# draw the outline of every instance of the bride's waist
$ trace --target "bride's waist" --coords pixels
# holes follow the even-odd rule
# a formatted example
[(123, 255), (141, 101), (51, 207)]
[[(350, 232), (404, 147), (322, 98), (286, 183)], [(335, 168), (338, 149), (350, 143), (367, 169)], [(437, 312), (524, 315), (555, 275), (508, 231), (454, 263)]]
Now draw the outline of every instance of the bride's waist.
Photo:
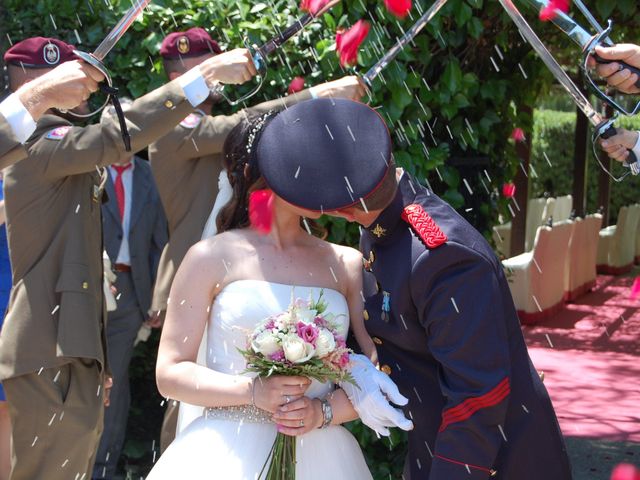
[(205, 407), (203, 415), (205, 419), (229, 420), (237, 422), (258, 423), (273, 423), (271, 413), (252, 405), (239, 405), (235, 406)]

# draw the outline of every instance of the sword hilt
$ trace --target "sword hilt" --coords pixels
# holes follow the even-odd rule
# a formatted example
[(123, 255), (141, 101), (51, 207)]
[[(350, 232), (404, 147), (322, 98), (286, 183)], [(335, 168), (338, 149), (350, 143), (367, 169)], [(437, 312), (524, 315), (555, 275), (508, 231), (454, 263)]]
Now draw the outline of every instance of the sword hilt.
[[(592, 56), (597, 63), (602, 64), (618, 63), (621, 67), (620, 70), (629, 70), (631, 74), (636, 74), (638, 77), (638, 79), (635, 84), (634, 84), (636, 88), (640, 88), (640, 69), (634, 67), (623, 61), (619, 60), (610, 60), (602, 58), (598, 54), (594, 52)], [(616, 46), (614, 44), (610, 46)]]
[[(102, 62), (91, 54), (77, 50), (73, 50), (74, 55), (78, 57), (86, 63), (97, 69), (105, 78), (105, 81), (108, 87), (112, 88), (113, 86), (112, 78), (109, 72)], [(69, 111), (65, 112), (77, 118), (89, 118), (102, 111), (108, 104), (110, 100), (110, 95), (108, 95), (104, 103), (93, 112), (86, 114), (80, 114)]]
[[(623, 163), (626, 167), (630, 168), (632, 175), (638, 175), (640, 172), (640, 164), (637, 157), (631, 149), (627, 149), (629, 154), (627, 158)], [(603, 131), (599, 132), (599, 136), (604, 139), (607, 139), (617, 135), (618, 131), (614, 125), (608, 122), (602, 127)]]
[(252, 90), (236, 99), (231, 98), (225, 91), (225, 85), (221, 84), (216, 85), (211, 91), (220, 95), (232, 106), (237, 105), (248, 99), (257, 93), (261, 88), (267, 73), (267, 59), (265, 54), (261, 48), (255, 45), (250, 45), (246, 39), (243, 42), (245, 47), (251, 55), (255, 67), (258, 72), (257, 78), (258, 83)]

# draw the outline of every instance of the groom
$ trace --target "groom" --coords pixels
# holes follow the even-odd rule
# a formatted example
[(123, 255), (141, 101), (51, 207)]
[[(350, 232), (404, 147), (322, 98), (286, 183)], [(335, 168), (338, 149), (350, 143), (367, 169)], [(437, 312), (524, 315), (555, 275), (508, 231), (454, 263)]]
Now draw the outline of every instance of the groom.
[(367, 327), (377, 347), (382, 370), (396, 382), (402, 394), (410, 398), (408, 412), (416, 427), (409, 433), (409, 452), (404, 471), (404, 479), (457, 480), (496, 478), (526, 480), (563, 480), (572, 478), (565, 446), (549, 397), (531, 363), (502, 267), (484, 238), (445, 202), (415, 181), (408, 173), (394, 167), (389, 133), (381, 117), (368, 106), (349, 100), (315, 100), (303, 102), (279, 114), (266, 126), (259, 141), (257, 153), (260, 169), (269, 187), (280, 197), (305, 210), (326, 212), (363, 225), (361, 243), (366, 271), (365, 290)]

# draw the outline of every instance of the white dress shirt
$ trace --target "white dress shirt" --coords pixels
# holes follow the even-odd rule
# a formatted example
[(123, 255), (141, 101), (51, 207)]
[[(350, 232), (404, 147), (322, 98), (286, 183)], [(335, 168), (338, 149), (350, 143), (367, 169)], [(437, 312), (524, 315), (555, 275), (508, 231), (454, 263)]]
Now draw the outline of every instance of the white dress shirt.
[(20, 100), (17, 94), (13, 93), (3, 101), (0, 104), (0, 112), (5, 118), (13, 131), (15, 136), (20, 143), (25, 143), (34, 132), (36, 128), (36, 123), (30, 114)]
[[(132, 160), (131, 165), (133, 166), (122, 173), (122, 179), (124, 190), (125, 205), (123, 218), (122, 219), (122, 239), (118, 254), (115, 263), (129, 265), (131, 264), (128, 238), (130, 229), (131, 211), (133, 196), (133, 172), (135, 168), (135, 161)], [(114, 187), (118, 173), (112, 166), (108, 166), (109, 170)], [(112, 200), (115, 201), (117, 206), (117, 198)]]
[(206, 100), (210, 94), (210, 90), (204, 78), (201, 74), (198, 67), (194, 67), (179, 77), (179, 83), (187, 99), (193, 107), (196, 107)]

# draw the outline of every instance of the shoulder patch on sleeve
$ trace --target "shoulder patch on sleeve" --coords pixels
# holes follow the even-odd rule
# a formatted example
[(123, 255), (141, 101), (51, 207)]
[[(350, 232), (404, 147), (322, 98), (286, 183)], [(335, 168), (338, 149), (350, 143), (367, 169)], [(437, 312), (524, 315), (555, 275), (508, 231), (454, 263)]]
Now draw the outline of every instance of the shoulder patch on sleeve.
[(193, 129), (198, 126), (202, 118), (201, 114), (197, 112), (195, 112), (190, 114), (184, 119), (180, 122), (180, 125), (188, 129)]
[(52, 140), (60, 140), (65, 137), (68, 132), (72, 127), (70, 126), (60, 126), (48, 132), (45, 136), (45, 138)]
[(408, 223), (428, 248), (433, 249), (447, 242), (448, 238), (428, 213), (424, 210), (422, 206), (418, 204), (412, 204), (405, 207), (402, 214), (402, 219)]

